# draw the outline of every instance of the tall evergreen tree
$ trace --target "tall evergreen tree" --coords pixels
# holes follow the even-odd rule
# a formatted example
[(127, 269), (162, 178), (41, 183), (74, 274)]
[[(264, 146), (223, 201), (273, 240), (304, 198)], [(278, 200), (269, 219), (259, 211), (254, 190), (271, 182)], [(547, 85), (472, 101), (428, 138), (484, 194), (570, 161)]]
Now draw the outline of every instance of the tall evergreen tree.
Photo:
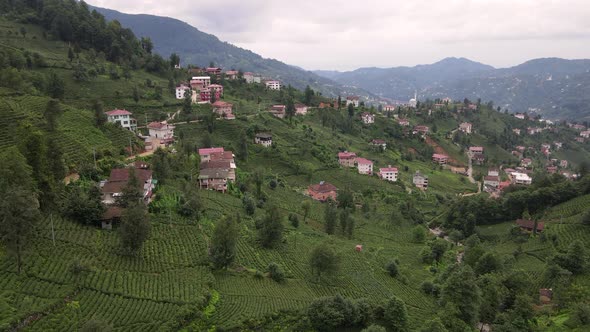
[(44, 117), (47, 123), (48, 127), (50, 131), (55, 131), (57, 127), (57, 120), (61, 113), (61, 109), (58, 101), (54, 99), (53, 99), (48, 102), (44, 111)]
[(305, 91), (305, 103), (307, 106), (311, 106), (312, 101), (313, 97), (315, 94), (314, 90), (308, 85), (307, 84)]
[(186, 114), (191, 114), (192, 112), (192, 94), (190, 90), (186, 91), (185, 90), (185, 95), (183, 100), (182, 109), (183, 113)]
[(336, 227), (338, 220), (338, 212), (334, 202), (330, 201), (326, 204), (324, 212), (324, 227), (327, 234), (334, 234), (336, 229)]
[(102, 102), (98, 100), (94, 100), (91, 107), (93, 111), (94, 115), (94, 118), (96, 127), (101, 128), (107, 121), (107, 117), (105, 113), (104, 114), (103, 106)]
[(211, 247), (210, 254), (213, 265), (216, 269), (226, 268), (234, 261), (236, 253), (236, 249), (239, 233), (239, 227), (234, 218), (230, 216), (226, 216), (216, 223), (211, 242)]
[(259, 239), (263, 247), (268, 248), (272, 248), (282, 241), (284, 228), (283, 223), (283, 218), (278, 207), (272, 203), (271, 205), (267, 207), (265, 216), (262, 220), (258, 230)]
[(120, 230), (121, 245), (124, 252), (128, 254), (135, 254), (141, 249), (144, 243), (149, 237), (151, 226), (149, 221), (149, 217), (146, 206), (140, 202), (134, 202), (126, 208), (122, 215)]
[(60, 77), (54, 72), (52, 71), (49, 76), (46, 82), (46, 90), (48, 94), (51, 98), (58, 99), (62, 99), (65, 93), (65, 85), (64, 80)]

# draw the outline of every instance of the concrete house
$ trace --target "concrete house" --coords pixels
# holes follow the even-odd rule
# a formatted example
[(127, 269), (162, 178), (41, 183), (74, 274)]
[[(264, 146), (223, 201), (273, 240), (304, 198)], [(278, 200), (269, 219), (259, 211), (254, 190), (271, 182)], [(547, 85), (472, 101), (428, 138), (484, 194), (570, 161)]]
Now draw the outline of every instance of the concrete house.
[(152, 122), (147, 125), (148, 131), (149, 129), (149, 136), (152, 137), (162, 139), (173, 139), (175, 126), (169, 124), (165, 121), (161, 121), (163, 122)]
[(273, 105), (269, 111), (272, 114), (276, 117), (281, 118), (285, 118), (286, 114), (286, 106), (284, 105)]
[(355, 108), (360, 106), (360, 97), (356, 96), (348, 96), (346, 99), (346, 105), (347, 107), (352, 104)]
[(416, 172), (413, 177), (413, 184), (418, 188), (425, 190), (428, 188), (428, 176), (421, 174), (420, 171), (416, 171)]
[(274, 90), (278, 91), (281, 90), (281, 85), (279, 81), (275, 80), (268, 80), (270, 81), (266, 81), (265, 84), (266, 88), (270, 90)]
[(380, 168), (379, 173), (380, 174), (378, 174), (380, 178), (387, 181), (396, 182), (398, 178), (398, 169), (389, 165), (388, 167), (384, 168)]
[(108, 122), (118, 124), (122, 127), (132, 131), (137, 131), (137, 122), (135, 118), (131, 118), (132, 113), (126, 110), (121, 110), (117, 109), (112, 111), (106, 112)]
[(202, 148), (198, 150), (201, 160), (201, 162), (205, 162), (211, 160), (211, 154), (215, 153), (224, 152), (224, 148), (220, 147), (215, 147), (211, 148)]
[(461, 123), (459, 127), (460, 131), (465, 132), (463, 133), (471, 134), (472, 132), (472, 124), (467, 122), (463, 122), (465, 123)]
[(343, 152), (339, 152), (338, 154), (339, 164), (346, 167), (355, 167), (355, 162), (357, 157), (356, 153), (345, 151)]
[(272, 135), (268, 133), (259, 133), (255, 135), (255, 144), (257, 144), (261, 145), (265, 147), (270, 147), (272, 144)]
[(433, 154), (432, 157), (432, 161), (440, 165), (444, 165), (448, 163), (449, 156), (442, 154)]
[(329, 183), (323, 181), (318, 184), (310, 185), (308, 188), (307, 193), (312, 199), (317, 200), (323, 202), (327, 201), (329, 199), (336, 201), (337, 195), (337, 188), (333, 185)]
[(307, 106), (303, 104), (299, 104), (299, 103), (294, 105), (295, 109), (295, 115), (306, 115), (308, 111), (308, 106)]
[(238, 77), (239, 72), (235, 70), (225, 71), (225, 77), (229, 80), (236, 80)]
[(192, 89), (200, 91), (200, 90), (208, 88), (211, 83), (211, 79), (210, 76), (194, 76), (190, 81), (190, 85)]
[(361, 114), (361, 119), (364, 124), (373, 124), (375, 121), (375, 117), (373, 114), (366, 112)]
[(175, 93), (176, 99), (184, 99), (186, 95), (186, 93), (190, 93), (191, 87), (183, 83), (176, 87)]
[(220, 101), (218, 100), (212, 104), (213, 110), (213, 112), (217, 114), (221, 117), (225, 119), (231, 120), (235, 119), (235, 115), (233, 113), (233, 104), (224, 101)]
[(379, 139), (373, 139), (370, 143), (370, 145), (374, 148), (383, 149), (381, 150), (386, 150), (387, 146), (387, 144), (385, 140)]
[(121, 197), (124, 189), (127, 185), (131, 176), (131, 172), (134, 172), (138, 180), (139, 184), (138, 190), (142, 193), (143, 200), (146, 204), (150, 202), (153, 190), (155, 186), (152, 176), (152, 171), (147, 169), (131, 168), (122, 168), (120, 169), (112, 169), (108, 180), (104, 184), (101, 189), (102, 195), (102, 202), (107, 205), (115, 204), (118, 197)]
[(356, 161), (358, 172), (359, 174), (372, 175), (373, 173), (373, 162), (370, 160), (363, 158), (357, 158)]

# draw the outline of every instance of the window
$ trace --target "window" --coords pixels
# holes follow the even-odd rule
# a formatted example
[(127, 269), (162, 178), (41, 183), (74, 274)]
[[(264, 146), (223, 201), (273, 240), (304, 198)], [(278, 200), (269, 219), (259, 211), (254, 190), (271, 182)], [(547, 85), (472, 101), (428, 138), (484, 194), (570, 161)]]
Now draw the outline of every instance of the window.
[(124, 121), (123, 123), (124, 125), (128, 125), (130, 123), (128, 121)]

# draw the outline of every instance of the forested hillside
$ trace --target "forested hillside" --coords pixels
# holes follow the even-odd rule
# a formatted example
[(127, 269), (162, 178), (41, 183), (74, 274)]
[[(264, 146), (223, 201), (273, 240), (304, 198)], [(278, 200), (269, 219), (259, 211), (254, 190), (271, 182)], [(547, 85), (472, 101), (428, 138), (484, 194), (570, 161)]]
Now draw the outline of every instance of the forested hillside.
[[(308, 86), (304, 91), (289, 87), (277, 91), (223, 75), (210, 77), (225, 90), (213, 104), (175, 98), (176, 86), (191, 76), (154, 52), (151, 40), (137, 38), (121, 24), (107, 21), (80, 1), (0, 1), (0, 60), (0, 245), (0, 330), (53, 331), (477, 331), (488, 327), (495, 331), (586, 331), (590, 322), (588, 247), (590, 243), (590, 142), (581, 136), (582, 127), (543, 123), (532, 117), (523, 119), (496, 110), (493, 104), (467, 100), (421, 102), (414, 108), (386, 109), (334, 102)], [(174, 125), (173, 144), (146, 151), (147, 124), (163, 125)], [(105, 111), (127, 109), (137, 121), (138, 134), (107, 121)], [(216, 187), (203, 184), (214, 175), (205, 167), (228, 162), (236, 178)], [(129, 176), (113, 203), (105, 203), (106, 188), (124, 173)], [(497, 170), (503, 189), (487, 184), (489, 171)], [(513, 179), (517, 170), (533, 178), (530, 184), (517, 184)], [(351, 166), (338, 158), (344, 151), (357, 155)], [(233, 117), (215, 112), (231, 103)], [(331, 187), (334, 199), (316, 200)], [(395, 182), (378, 174), (395, 170)], [(416, 175), (426, 176), (428, 183), (420, 189)], [(469, 151), (473, 148), (484, 149), (480, 160)], [(256, 143), (260, 137), (273, 139), (267, 146)], [(360, 163), (373, 165), (371, 172), (363, 171)], [(444, 155), (446, 163), (438, 162), (433, 155)], [(154, 178), (141, 182), (148, 173)]]

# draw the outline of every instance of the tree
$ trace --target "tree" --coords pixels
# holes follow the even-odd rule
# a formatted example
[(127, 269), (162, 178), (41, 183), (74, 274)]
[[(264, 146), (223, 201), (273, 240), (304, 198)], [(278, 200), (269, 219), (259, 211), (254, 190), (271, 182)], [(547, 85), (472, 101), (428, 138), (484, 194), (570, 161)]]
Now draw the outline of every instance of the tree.
[(480, 294), (480, 290), (475, 281), (475, 275), (470, 267), (465, 265), (451, 273), (442, 288), (441, 293), (441, 302), (443, 305), (448, 303), (455, 306), (458, 311), (457, 317), (470, 326), (474, 326), (478, 319), (478, 311), (481, 299)]
[(327, 234), (333, 234), (335, 233), (338, 217), (338, 212), (334, 202), (330, 201), (328, 201), (325, 206), (324, 215), (324, 224), (325, 230)]
[(387, 332), (385, 328), (379, 325), (375, 325), (373, 324), (362, 330), (361, 332)]
[(265, 178), (264, 170), (261, 168), (257, 168), (254, 172), (252, 176), (252, 179), (255, 185), (256, 191), (256, 197), (259, 199), (263, 198), (262, 197), (262, 185), (264, 181), (264, 176)]
[(180, 58), (178, 54), (174, 53), (172, 53), (169, 58), (170, 65), (171, 69), (172, 69), (176, 68), (174, 67), (180, 64)]
[(436, 318), (426, 323), (420, 330), (420, 332), (448, 332), (444, 325), (441, 321), (440, 318)]
[(181, 201), (181, 205), (178, 212), (183, 216), (188, 217), (195, 217), (198, 221), (203, 206), (202, 202), (200, 198), (200, 193), (196, 186), (192, 182), (187, 182), (183, 187), (183, 193)]
[(47, 138), (47, 158), (48, 168), (49, 174), (53, 180), (57, 183), (61, 182), (64, 178), (67, 172), (67, 168), (64, 161), (62, 149), (53, 138)]
[(152, 166), (154, 178), (158, 179), (159, 182), (165, 183), (167, 178), (169, 178), (171, 173), (170, 158), (167, 152), (160, 148), (158, 148), (154, 153), (152, 159)]
[(589, 210), (583, 215), (582, 220), (583, 224), (586, 225), (590, 226), (590, 210)]
[(420, 243), (424, 242), (424, 241), (426, 237), (426, 231), (422, 225), (417, 225), (413, 228), (412, 233), (413, 242)]
[(107, 117), (103, 110), (103, 106), (102, 102), (98, 100), (94, 100), (92, 104), (92, 108), (94, 115), (95, 123), (96, 127), (101, 128), (107, 121)]
[(287, 100), (285, 112), (290, 121), (291, 121), (293, 117), (295, 114), (295, 108), (293, 98), (290, 98)]
[(74, 66), (73, 79), (79, 82), (85, 82), (89, 80), (89, 75), (88, 71), (82, 64), (78, 63), (78, 64)]
[(301, 207), (303, 211), (303, 222), (305, 223), (311, 209), (311, 203), (307, 200), (302, 203)]
[(397, 259), (393, 259), (395, 260), (391, 260), (386, 266), (386, 269), (390, 276), (393, 277), (397, 277), (399, 274), (398, 260)]
[(218, 269), (227, 268), (235, 260), (236, 248), (239, 235), (239, 228), (234, 218), (230, 216), (226, 216), (216, 223), (211, 242), (210, 255), (214, 268)]
[(441, 261), (444, 255), (448, 248), (448, 242), (439, 238), (436, 238), (431, 244), (431, 254), (433, 259), (438, 262)]
[(348, 105), (348, 114), (349, 118), (355, 117), (354, 116), (354, 111), (355, 113), (354, 106), (352, 103)]
[(35, 193), (35, 187), (32, 175), (32, 170), (24, 157), (17, 148), (13, 147), (4, 150), (0, 155), (0, 239), (5, 248), (8, 253), (16, 258), (18, 274), (21, 272), (22, 262), (22, 257), (34, 236), (35, 226), (40, 221), (41, 217), (39, 210), (39, 202)]
[(152, 40), (148, 37), (142, 37), (140, 43), (141, 43), (141, 47), (147, 52), (145, 53), (151, 54), (153, 48), (153, 44)]
[(138, 103), (140, 99), (139, 88), (138, 90), (137, 86), (134, 86), (132, 92), (132, 96), (135, 103)]
[(149, 216), (145, 205), (140, 202), (134, 202), (126, 208), (122, 215), (121, 221), (120, 232), (121, 246), (125, 253), (132, 254), (137, 253), (142, 247), (147, 238), (149, 237), (151, 226), (149, 222)]
[(337, 271), (339, 267), (339, 259), (334, 250), (325, 243), (321, 243), (313, 249), (310, 258), (310, 265), (313, 273), (315, 273), (319, 281), (323, 273), (333, 273)]
[(269, 276), (275, 281), (280, 283), (284, 281), (285, 277), (285, 275), (283, 269), (277, 263), (271, 262), (268, 267)]
[(72, 62), (75, 57), (75, 55), (72, 48), (70, 47), (68, 50), (68, 56), (69, 62)]
[(54, 99), (53, 99), (48, 102), (44, 111), (44, 117), (47, 123), (48, 127), (50, 131), (55, 131), (57, 126), (57, 119), (61, 113), (61, 109), (58, 101)]
[(56, 73), (52, 71), (53, 72), (50, 72), (49, 76), (46, 82), (46, 90), (48, 94), (51, 98), (58, 99), (62, 99), (65, 93), (65, 84), (63, 80)]
[(85, 188), (77, 184), (71, 184), (68, 188), (62, 204), (62, 212), (63, 216), (86, 225), (94, 225), (99, 222), (105, 210), (103, 203), (102, 205), (101, 191), (97, 186), (93, 185), (89, 188)]
[(277, 206), (273, 204), (267, 207), (265, 216), (262, 220), (258, 233), (260, 241), (263, 247), (268, 248), (272, 248), (282, 241), (284, 227), (282, 221), (282, 217), (280, 212)]
[(384, 320), (391, 329), (391, 331), (407, 331), (408, 321), (407, 310), (404, 302), (400, 299), (394, 296), (387, 302), (384, 308)]
[(95, 319), (92, 319), (88, 321), (81, 327), (80, 331), (83, 332), (111, 332), (113, 329), (111, 325), (103, 321)]
[(185, 92), (182, 106), (182, 110), (184, 114), (191, 114), (192, 112), (192, 98), (191, 91), (189, 90), (185, 90)]
[(248, 160), (248, 138), (246, 134), (242, 133), (240, 141), (238, 147), (238, 155), (241, 160), (246, 161)]
[(487, 252), (480, 257), (476, 265), (474, 270), (477, 275), (481, 275), (489, 273), (495, 272), (501, 268), (501, 263), (499, 258), (493, 253)]
[(311, 106), (312, 101), (313, 97), (315, 94), (314, 90), (308, 85), (307, 84), (305, 91), (305, 103), (307, 106)]
[(128, 169), (129, 175), (129, 179), (126, 185), (123, 187), (121, 196), (117, 197), (117, 204), (125, 208), (133, 205), (142, 201), (143, 196), (142, 191), (143, 189), (133, 167)]
[(27, 31), (25, 27), (20, 27), (20, 32), (24, 39), (25, 38), (26, 38)]

